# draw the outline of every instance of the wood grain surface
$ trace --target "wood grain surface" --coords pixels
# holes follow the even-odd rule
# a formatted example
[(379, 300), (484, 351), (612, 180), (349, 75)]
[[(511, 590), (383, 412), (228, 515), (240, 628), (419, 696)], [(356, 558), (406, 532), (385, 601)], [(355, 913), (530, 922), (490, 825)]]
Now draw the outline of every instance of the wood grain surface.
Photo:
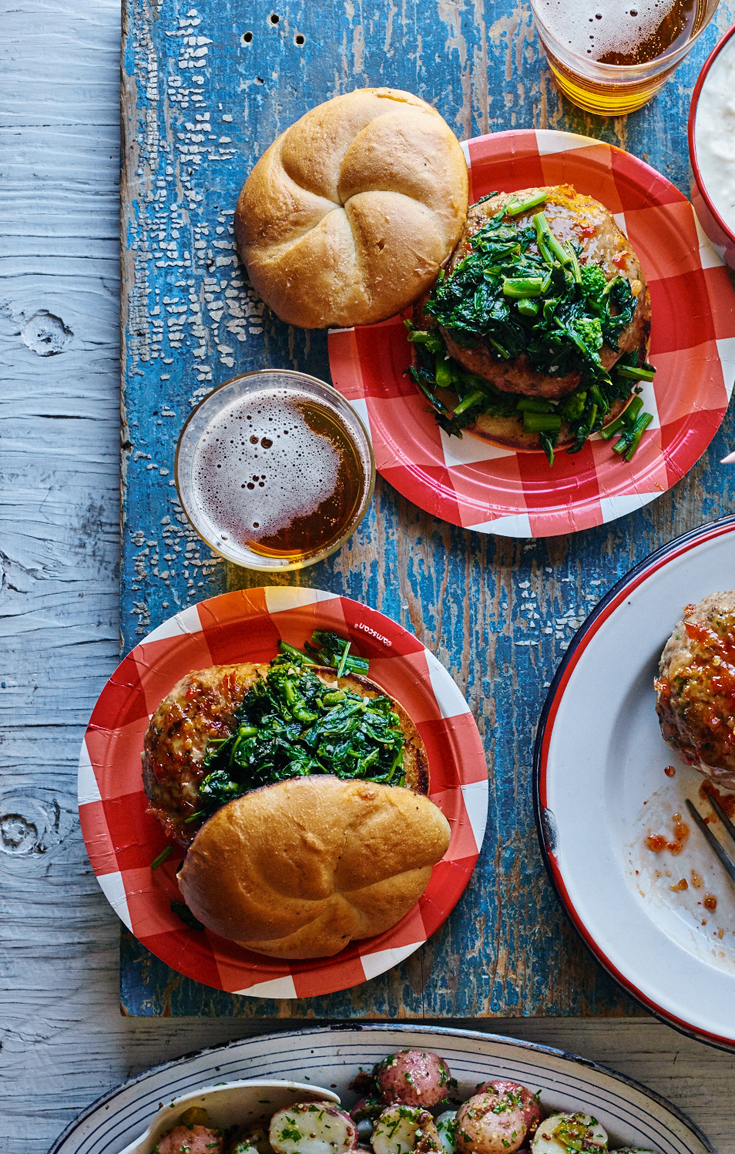
[[(260, 1029), (272, 1030), (274, 1023), (226, 1019), (126, 1018), (119, 1015), (118, 922), (91, 873), (76, 817), (76, 765), (81, 738), (95, 699), (118, 659), (118, 508), (119, 456), (117, 175), (120, 14), (117, 0), (0, 0), (0, 150), (3, 178), (0, 184), (0, 622), (2, 653), (0, 696), (0, 1148), (3, 1154), (44, 1154), (62, 1127), (94, 1098), (121, 1080), (157, 1062)], [(690, 1041), (651, 1019), (570, 1019), (492, 1019), (479, 1027), (559, 1046), (620, 1069), (670, 1098), (700, 1125), (723, 1154), (735, 1154), (734, 1057)], [(696, 521), (682, 516), (668, 531)], [(701, 492), (700, 472), (692, 481), (695, 496)]]
[[(375, 4), (237, 3), (225, 0), (215, 10), (195, 9), (176, 1), (127, 0), (123, 61), (123, 410), (127, 421), (123, 462), (122, 633), (125, 649), (177, 609), (226, 588), (263, 584), (263, 577), (218, 563), (192, 531), (178, 504), (172, 474), (175, 439), (191, 406), (212, 387), (241, 371), (269, 366), (298, 368), (329, 380), (325, 333), (287, 328), (263, 307), (246, 280), (232, 243), (232, 214), (241, 182), (266, 146), (306, 109), (337, 93), (369, 84), (410, 89), (436, 105), (460, 137), (511, 127), (556, 127), (596, 136), (631, 149), (687, 191), (686, 119), (690, 93), (702, 60), (735, 9), (727, 4), (675, 78), (652, 104), (626, 120), (590, 118), (564, 101), (550, 81), (526, 5), (381, 0)], [(729, 509), (735, 487), (735, 475), (716, 464), (735, 436), (732, 414), (704, 459), (675, 489), (641, 512), (595, 530), (547, 540), (516, 541), (470, 533), (426, 515), (379, 479), (370, 513), (345, 548), (319, 566), (275, 580), (329, 589), (375, 606), (414, 632), (447, 666), (465, 693), (483, 734), (490, 772), (490, 813), (483, 853), (467, 892), (444, 927), (406, 963), (360, 987), (326, 998), (280, 1003), (218, 993), (175, 974), (126, 934), (122, 944), (122, 1001), (128, 1013), (325, 1016), (437, 1016), (638, 1013), (637, 1007), (592, 960), (562, 913), (546, 876), (532, 823), (531, 760), (534, 732), (546, 689), (573, 633), (603, 593), (639, 559), (678, 533)]]

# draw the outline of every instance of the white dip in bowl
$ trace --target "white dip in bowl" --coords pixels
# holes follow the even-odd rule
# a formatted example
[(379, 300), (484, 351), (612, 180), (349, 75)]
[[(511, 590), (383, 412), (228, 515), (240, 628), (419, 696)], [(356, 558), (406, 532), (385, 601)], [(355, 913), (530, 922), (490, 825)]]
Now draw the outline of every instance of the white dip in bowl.
[(697, 105), (694, 134), (698, 179), (728, 229), (735, 234), (735, 36), (731, 36), (714, 58), (704, 80)]

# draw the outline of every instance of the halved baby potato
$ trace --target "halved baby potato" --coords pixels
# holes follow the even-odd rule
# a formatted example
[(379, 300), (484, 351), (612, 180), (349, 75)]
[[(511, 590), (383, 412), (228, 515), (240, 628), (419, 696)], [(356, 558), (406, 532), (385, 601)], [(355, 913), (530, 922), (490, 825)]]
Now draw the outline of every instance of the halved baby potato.
[(443, 1149), (434, 1119), (429, 1112), (421, 1108), (403, 1105), (395, 1105), (387, 1108), (379, 1117), (373, 1130), (372, 1143), (374, 1154), (410, 1154), (414, 1151), (424, 1154), (431, 1152), (439, 1154)]
[(584, 1113), (554, 1114), (540, 1123), (533, 1138), (531, 1148), (533, 1154), (604, 1154), (607, 1150), (608, 1136), (606, 1131), (596, 1119)]
[(447, 1110), (438, 1116), (436, 1120), (436, 1126), (444, 1154), (455, 1154), (456, 1150), (457, 1110)]
[(514, 1097), (489, 1091), (478, 1093), (466, 1101), (458, 1110), (456, 1126), (456, 1145), (461, 1154), (514, 1154), (524, 1143), (528, 1130), (522, 1106)]
[(269, 1129), (269, 1142), (275, 1154), (347, 1154), (357, 1146), (358, 1140), (357, 1126), (347, 1113), (331, 1102), (310, 1102), (296, 1104), (281, 1110), (273, 1115)]

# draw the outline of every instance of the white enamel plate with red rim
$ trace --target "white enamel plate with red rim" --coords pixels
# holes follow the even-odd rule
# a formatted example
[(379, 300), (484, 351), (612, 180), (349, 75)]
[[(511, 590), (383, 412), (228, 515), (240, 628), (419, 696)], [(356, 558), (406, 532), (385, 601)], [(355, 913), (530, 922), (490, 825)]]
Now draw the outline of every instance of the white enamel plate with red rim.
[[(687, 812), (684, 799), (691, 798), (705, 817), (713, 813), (701, 795), (702, 776), (682, 761), (662, 739), (655, 710), (653, 682), (662, 648), (688, 604), (735, 586), (735, 516), (699, 528), (663, 547), (633, 570), (601, 602), (575, 636), (550, 689), (540, 723), (535, 750), (536, 818), (549, 872), (569, 916), (596, 957), (629, 992), (668, 1023), (697, 1038), (726, 1047), (735, 1047), (735, 889)], [(645, 844), (648, 834), (662, 834), (672, 840), (675, 815), (681, 814), (690, 831), (680, 852), (654, 852)], [(733, 854), (718, 820), (709, 826)], [(708, 892), (717, 898), (716, 911), (703, 906)]]
[(519, 452), (492, 445), (468, 433), (460, 439), (441, 432), (423, 396), (406, 375), (412, 355), (401, 316), (373, 326), (329, 332), (329, 356), (333, 383), (359, 411), (371, 435), (378, 472), (402, 494), (434, 516), (472, 530), (514, 537), (542, 537), (572, 532), (609, 522), (650, 502), (682, 478), (705, 451), (723, 419), (735, 379), (735, 295), (723, 263), (702, 232), (690, 203), (668, 180), (637, 158), (606, 143), (568, 133), (545, 130), (521, 130), (480, 137), (463, 144), (469, 167), (471, 203), (496, 190), (514, 191), (525, 187), (566, 183), (604, 203), (632, 243), (649, 280), (652, 302), (651, 361), (658, 370), (653, 384), (644, 386), (643, 401), (654, 419), (631, 463), (626, 463), (596, 434), (575, 456), (560, 450), (551, 470), (542, 452)]
[[(311, 997), (350, 988), (391, 968), (421, 946), (449, 915), (470, 879), (483, 840), (487, 811), (488, 782), (484, 750), (475, 722), (458, 687), (438, 660), (410, 633), (378, 611), (332, 593), (296, 587), (273, 587), (227, 593), (186, 609), (156, 628), (123, 660), (103, 690), (92, 715), (82, 747), (79, 770), (79, 814), (86, 847), (100, 886), (123, 922), (147, 948), (179, 973), (224, 991), (274, 998)], [(446, 855), (434, 869), (428, 887), (418, 904), (394, 927), (379, 936), (354, 943), (334, 958), (289, 962), (252, 953), (212, 933), (190, 928), (172, 911), (171, 902), (181, 901), (175, 875), (184, 853), (179, 847), (155, 872), (149, 866), (168, 843), (158, 822), (147, 814), (141, 774), (141, 754), (148, 721), (162, 699), (187, 672), (217, 664), (271, 660), (281, 639), (301, 649), (315, 629), (336, 631), (370, 662), (370, 677), (406, 708), (423, 738), (429, 758), (430, 795), (451, 823), (451, 841)]]

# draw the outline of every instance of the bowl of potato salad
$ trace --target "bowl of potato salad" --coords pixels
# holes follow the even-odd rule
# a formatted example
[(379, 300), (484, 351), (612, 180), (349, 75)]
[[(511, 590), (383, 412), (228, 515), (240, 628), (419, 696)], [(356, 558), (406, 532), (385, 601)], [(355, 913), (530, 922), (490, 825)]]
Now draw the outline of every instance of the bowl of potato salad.
[(375, 1023), (345, 1023), (248, 1037), (150, 1069), (106, 1094), (69, 1125), (48, 1154), (484, 1154), (717, 1154), (706, 1138), (673, 1104), (632, 1080), (588, 1060), (537, 1044), (469, 1030)]

